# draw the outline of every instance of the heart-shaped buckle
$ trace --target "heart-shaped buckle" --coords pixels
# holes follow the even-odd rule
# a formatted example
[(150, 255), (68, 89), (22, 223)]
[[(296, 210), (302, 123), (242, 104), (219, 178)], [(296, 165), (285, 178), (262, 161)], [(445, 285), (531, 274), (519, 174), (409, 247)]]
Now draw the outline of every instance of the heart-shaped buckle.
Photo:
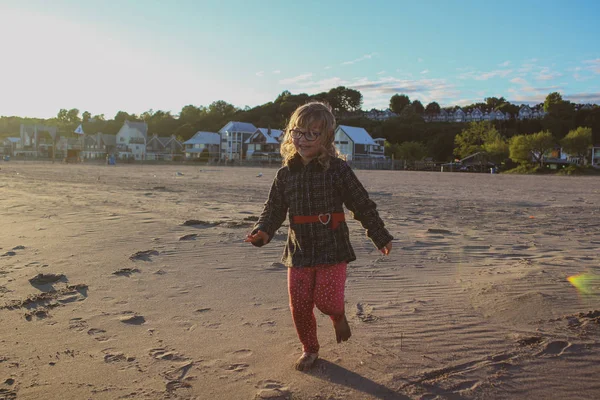
[[(324, 225), (328, 225), (331, 220), (331, 213), (327, 213), (325, 214), (319, 214), (318, 216), (319, 222), (320, 222)], [(323, 218), (327, 217), (327, 219), (326, 220)]]

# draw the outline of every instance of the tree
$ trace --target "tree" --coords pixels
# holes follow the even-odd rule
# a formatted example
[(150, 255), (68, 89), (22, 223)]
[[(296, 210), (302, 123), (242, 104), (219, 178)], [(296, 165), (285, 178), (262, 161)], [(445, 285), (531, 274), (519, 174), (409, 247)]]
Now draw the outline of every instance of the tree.
[(88, 122), (91, 118), (91, 113), (88, 111), (84, 111), (82, 115), (82, 122), (84, 123)]
[(418, 100), (414, 100), (411, 105), (415, 112), (419, 115), (423, 115), (423, 114), (425, 110), (423, 104)]
[(550, 131), (541, 131), (530, 135), (517, 135), (512, 138), (509, 145), (510, 157), (513, 161), (521, 163), (530, 163), (532, 159), (541, 166), (543, 165), (543, 160), (546, 153), (554, 147), (555, 143), (555, 140)]
[(389, 109), (390, 107), (391, 111), (399, 115), (406, 106), (410, 104), (410, 100), (409, 97), (403, 94), (395, 94), (395, 95), (391, 97), (390, 102)]
[(237, 110), (235, 106), (222, 100), (218, 100), (210, 104), (208, 108), (208, 113), (217, 116), (224, 118), (232, 117)]
[(483, 147), (483, 149), (488, 155), (491, 160), (496, 163), (500, 163), (506, 159), (509, 155), (509, 146), (506, 140), (496, 131), (489, 134), (485, 140)]
[(593, 144), (592, 139), (592, 129), (585, 127), (577, 127), (579, 128), (570, 131), (560, 142), (562, 147), (565, 152), (574, 155), (576, 155), (582, 159), (586, 157), (588, 150)]
[(543, 105), (545, 113), (546, 112), (551, 112), (551, 109), (553, 105), (559, 104), (563, 102), (563, 100), (561, 94), (557, 92), (551, 92), (546, 98)]
[(122, 111), (118, 111), (114, 118), (114, 121), (120, 123), (118, 124), (122, 124), (127, 120), (133, 120), (132, 116), (126, 112)]
[(80, 122), (79, 114), (79, 110), (75, 108), (71, 109), (67, 112), (67, 118), (68, 122), (72, 123), (76, 123)]
[(455, 149), (454, 154), (462, 159), (470, 155), (484, 150), (484, 146), (486, 142), (494, 142), (501, 138), (500, 134), (493, 125), (486, 121), (487, 122), (473, 122), (459, 134), (455, 137)]
[(206, 109), (203, 107), (197, 107), (193, 105), (185, 105), (182, 109), (179, 115), (179, 119), (181, 123), (186, 124), (193, 124), (200, 120), (202, 116), (206, 113)]
[(68, 123), (68, 110), (64, 109), (60, 109), (58, 113), (57, 114), (57, 120), (61, 123), (65, 124)]
[(489, 97), (484, 99), (485, 102), (487, 107), (491, 110), (495, 110), (501, 105), (505, 103), (506, 103), (506, 101), (504, 97), (497, 98), (495, 97)]
[(411, 162), (418, 161), (424, 159), (427, 155), (427, 148), (424, 144), (417, 142), (412, 141), (410, 142), (404, 142), (398, 146), (396, 156), (400, 159), (405, 160)]
[(426, 115), (433, 116), (431, 115), (436, 115), (440, 113), (441, 109), (438, 103), (436, 102), (431, 102), (426, 106), (425, 111)]

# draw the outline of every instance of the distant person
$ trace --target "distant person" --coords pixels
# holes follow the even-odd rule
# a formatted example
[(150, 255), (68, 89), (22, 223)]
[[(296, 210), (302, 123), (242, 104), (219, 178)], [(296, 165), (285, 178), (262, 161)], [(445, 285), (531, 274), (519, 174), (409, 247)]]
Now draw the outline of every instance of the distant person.
[(298, 336), (303, 346), (303, 353), (294, 366), (299, 370), (305, 370), (311, 367), (318, 357), (319, 347), (316, 320), (313, 312), (314, 306), (332, 319), (337, 342), (347, 341), (352, 334), (345, 314), (344, 295), (347, 263), (355, 260), (356, 256), (350, 243), (343, 205), (349, 209), (365, 228), (368, 236), (382, 253), (387, 255), (391, 251), (393, 238), (384, 226), (374, 203), (347, 163), (340, 158), (334, 144), (335, 118), (328, 105), (317, 101), (298, 107), (291, 117), (281, 144), (283, 167), (278, 170), (263, 211), (252, 232), (244, 240), (259, 247), (269, 242), (289, 214), (290, 227), (282, 260), (288, 268), (288, 288), (291, 312)]

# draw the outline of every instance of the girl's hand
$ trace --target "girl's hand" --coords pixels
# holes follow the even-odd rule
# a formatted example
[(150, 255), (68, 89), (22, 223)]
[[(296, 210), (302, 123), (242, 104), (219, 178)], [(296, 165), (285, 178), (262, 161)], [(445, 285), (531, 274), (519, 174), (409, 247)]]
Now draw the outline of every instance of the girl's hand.
[(248, 234), (244, 242), (249, 242), (253, 245), (257, 247), (260, 247), (269, 242), (269, 235), (266, 233), (260, 230), (258, 230), (254, 235)]
[(390, 241), (383, 247), (379, 250), (385, 255), (389, 255), (392, 249), (392, 242)]

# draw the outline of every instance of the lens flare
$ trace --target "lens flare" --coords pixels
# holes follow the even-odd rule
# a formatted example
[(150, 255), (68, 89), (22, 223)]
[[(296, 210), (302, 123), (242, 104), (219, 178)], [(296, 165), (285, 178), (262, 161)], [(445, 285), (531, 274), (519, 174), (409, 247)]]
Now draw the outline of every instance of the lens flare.
[(583, 273), (571, 276), (566, 279), (580, 292), (584, 294), (595, 294), (600, 293), (600, 276), (592, 273)]

